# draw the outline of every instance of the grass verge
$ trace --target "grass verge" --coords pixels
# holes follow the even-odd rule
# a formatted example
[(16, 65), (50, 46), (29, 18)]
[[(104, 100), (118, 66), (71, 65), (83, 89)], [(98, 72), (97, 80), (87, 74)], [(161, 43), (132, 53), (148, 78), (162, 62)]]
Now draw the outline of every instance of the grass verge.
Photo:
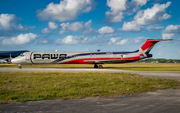
[(106, 68), (111, 69), (117, 69), (126, 70), (141, 71), (180, 71), (180, 64), (168, 64), (164, 63), (166, 64), (129, 64), (115, 65), (111, 65), (106, 67)]
[(179, 81), (163, 79), (151, 78), (142, 78), (135, 74), (119, 73), (103, 73), (87, 72), (83, 73), (67, 72), (0, 72), (0, 102), (1, 104), (9, 102), (21, 102), (41, 100), (50, 99), (77, 99), (87, 97), (109, 97), (121, 95), (127, 95), (145, 92), (150, 91), (154, 91), (158, 89), (175, 88), (180, 88), (180, 83)]

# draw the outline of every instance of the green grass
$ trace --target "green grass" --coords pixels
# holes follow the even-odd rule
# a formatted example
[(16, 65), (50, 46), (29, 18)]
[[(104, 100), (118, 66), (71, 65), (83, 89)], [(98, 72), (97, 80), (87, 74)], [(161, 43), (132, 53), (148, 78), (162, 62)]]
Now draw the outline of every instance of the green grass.
[[(103, 67), (106, 69), (115, 69), (126, 70), (143, 71), (180, 71), (180, 64), (103, 64)], [(52, 64), (43, 64), (39, 65), (22, 65), (23, 68), (93, 68), (94, 66), (95, 65), (85, 64), (60, 64), (56, 65)], [(0, 68), (17, 68), (18, 66), (14, 64), (0, 64)]]
[(150, 91), (156, 91), (157, 89), (176, 88), (180, 88), (180, 83), (179, 81), (163, 79), (151, 78), (143, 78), (135, 74), (119, 73), (103, 73), (87, 72), (83, 73), (67, 72), (0, 72), (0, 102), (1, 104), (9, 102), (21, 102), (41, 100), (50, 99), (78, 99), (88, 97), (111, 97), (121, 95), (127, 95), (140, 93)]
[(112, 66), (112, 65), (106, 68), (111, 69), (117, 69), (126, 70), (141, 71), (180, 71), (180, 64), (123, 64), (120, 66), (121, 65), (116, 65)]

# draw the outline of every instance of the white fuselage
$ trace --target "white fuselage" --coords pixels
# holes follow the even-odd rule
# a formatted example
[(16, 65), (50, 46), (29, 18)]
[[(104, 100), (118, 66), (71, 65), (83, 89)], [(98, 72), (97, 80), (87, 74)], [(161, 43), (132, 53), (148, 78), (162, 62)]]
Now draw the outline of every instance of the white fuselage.
[(144, 54), (141, 54), (137, 51), (133, 51), (135, 52), (26, 52), (24, 53), (12, 60), (12, 63), (19, 64), (96, 64), (113, 63), (122, 63), (131, 62), (142, 59), (148, 57)]

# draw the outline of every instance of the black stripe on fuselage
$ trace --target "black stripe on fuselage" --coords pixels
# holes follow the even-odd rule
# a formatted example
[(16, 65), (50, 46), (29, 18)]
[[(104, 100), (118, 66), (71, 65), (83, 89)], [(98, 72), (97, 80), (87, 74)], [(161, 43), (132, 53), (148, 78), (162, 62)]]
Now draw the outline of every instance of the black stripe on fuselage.
[[(135, 53), (139, 51), (140, 50), (135, 50), (137, 51), (129, 52), (103, 52), (89, 53), (75, 54), (76, 55), (67, 56), (66, 59), (74, 58), (75, 57), (81, 56), (92, 55), (98, 55), (107, 54), (105, 55), (112, 54), (126, 54)], [(53, 62), (53, 63), (57, 63), (57, 62), (65, 60), (65, 59), (58, 59), (54, 61)]]

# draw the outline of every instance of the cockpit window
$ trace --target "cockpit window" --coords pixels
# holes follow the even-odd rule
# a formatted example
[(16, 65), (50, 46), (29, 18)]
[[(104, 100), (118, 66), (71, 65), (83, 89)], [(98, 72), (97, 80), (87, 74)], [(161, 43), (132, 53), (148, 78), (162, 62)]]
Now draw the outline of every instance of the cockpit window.
[(25, 55), (21, 54), (19, 56), (23, 57)]

